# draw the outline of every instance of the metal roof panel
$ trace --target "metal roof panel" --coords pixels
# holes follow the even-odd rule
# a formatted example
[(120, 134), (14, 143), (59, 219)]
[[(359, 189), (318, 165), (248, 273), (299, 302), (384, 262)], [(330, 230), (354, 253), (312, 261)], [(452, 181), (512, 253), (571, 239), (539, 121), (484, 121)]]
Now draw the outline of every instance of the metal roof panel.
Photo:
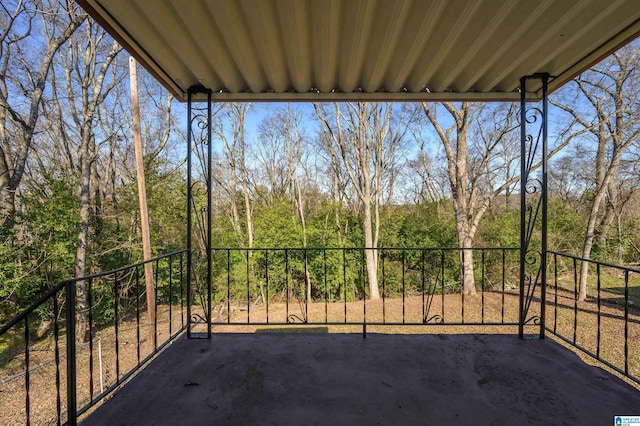
[[(200, 85), (212, 90), (214, 98), (222, 101), (245, 100), (324, 100), (517, 100), (520, 76), (549, 72), (552, 78), (549, 88), (554, 90), (603, 57), (640, 34), (640, 6), (636, 0), (473, 0), (77, 0), (82, 6), (179, 99), (185, 100), (188, 87)], [(539, 87), (532, 87), (528, 97), (536, 97)]]

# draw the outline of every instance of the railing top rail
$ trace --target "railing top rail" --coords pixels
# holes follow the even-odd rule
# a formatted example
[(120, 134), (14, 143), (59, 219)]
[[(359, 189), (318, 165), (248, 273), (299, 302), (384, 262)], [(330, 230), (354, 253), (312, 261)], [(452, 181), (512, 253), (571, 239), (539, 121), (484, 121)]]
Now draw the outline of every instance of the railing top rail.
[(586, 258), (565, 253), (548, 250), (547, 253), (555, 254), (564, 257), (570, 258), (575, 260), (588, 262), (600, 265), (601, 266), (623, 270), (630, 272), (636, 273), (640, 273), (640, 269), (630, 267), (622, 265), (618, 265), (591, 259)]
[(521, 249), (518, 247), (472, 247), (468, 248), (456, 247), (386, 247), (380, 246), (382, 247), (249, 247), (211, 247), (211, 251), (222, 251), (226, 250), (241, 251), (301, 251), (305, 250), (309, 251), (326, 250), (361, 250), (398, 251), (402, 250), (423, 251), (450, 251), (473, 250), (496, 251), (515, 251)]
[(68, 282), (72, 284), (81, 281), (98, 278), (127, 270), (133, 268), (141, 266), (147, 263), (178, 255), (187, 251), (187, 249), (183, 249), (158, 256), (148, 260), (125, 266), (120, 268), (91, 275), (77, 278), (68, 279), (63, 281), (45, 293), (35, 302), (16, 316), (0, 329), (0, 336), (5, 333), (36, 310), (40, 306), (49, 299), (64, 288)]
[(15, 317), (0, 329), (0, 336), (4, 334), (9, 330), (36, 310), (40, 306), (45, 302), (52, 297), (55, 297), (55, 294), (60, 291), (65, 287), (66, 283), (62, 282), (53, 288), (48, 291), (43, 295), (38, 300)]
[(143, 265), (149, 263), (159, 260), (177, 255), (189, 251), (186, 249), (182, 249), (180, 250), (165, 254), (143, 261), (108, 271), (98, 273), (81, 277), (68, 279), (62, 283), (71, 282), (75, 282), (94, 279), (110, 275), (130, 269), (138, 267)]

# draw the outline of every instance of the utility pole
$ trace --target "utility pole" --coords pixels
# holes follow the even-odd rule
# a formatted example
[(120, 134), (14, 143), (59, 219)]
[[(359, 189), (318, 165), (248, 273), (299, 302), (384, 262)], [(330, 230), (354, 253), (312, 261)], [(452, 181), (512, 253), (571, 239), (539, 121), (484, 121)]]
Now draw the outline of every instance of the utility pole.
[[(140, 214), (143, 251), (143, 260), (147, 261), (151, 259), (151, 249), (149, 223), (147, 203), (141, 134), (140, 117), (137, 86), (136, 60), (130, 56), (129, 61), (132, 114), (133, 124), (134, 147), (135, 151), (138, 192)], [(154, 348), (156, 347), (155, 319), (155, 292), (152, 267), (151, 262), (146, 262), (144, 267), (149, 328), (149, 335)]]

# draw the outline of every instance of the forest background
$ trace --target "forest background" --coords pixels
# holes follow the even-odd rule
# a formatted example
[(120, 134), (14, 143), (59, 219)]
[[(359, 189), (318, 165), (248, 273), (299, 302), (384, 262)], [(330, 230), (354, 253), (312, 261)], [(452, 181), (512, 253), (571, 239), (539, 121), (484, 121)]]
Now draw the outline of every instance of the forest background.
[[(214, 247), (518, 247), (520, 222), (519, 191), (520, 150), (519, 105), (506, 103), (436, 103), (240, 104), (214, 104), (214, 162), (211, 176), (214, 195)], [(62, 279), (113, 269), (142, 260), (142, 251), (130, 101), (128, 54), (73, 2), (65, 0), (7, 0), (0, 7), (0, 311), (1, 325)], [(640, 44), (637, 40), (599, 63), (551, 96), (549, 248), (613, 263), (637, 265), (640, 260)], [(142, 69), (137, 72), (153, 255), (169, 252), (186, 247), (186, 109)], [(473, 270), (461, 265), (459, 272), (460, 292), (474, 293)], [(377, 255), (367, 255), (368, 282), (376, 282)]]

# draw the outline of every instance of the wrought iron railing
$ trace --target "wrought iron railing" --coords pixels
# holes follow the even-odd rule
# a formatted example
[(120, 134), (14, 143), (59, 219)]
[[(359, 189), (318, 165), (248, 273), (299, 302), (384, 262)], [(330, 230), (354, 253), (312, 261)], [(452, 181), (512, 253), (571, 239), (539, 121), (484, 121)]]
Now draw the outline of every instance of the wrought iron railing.
[[(181, 250), (126, 267), (77, 279), (61, 282), (44, 295), (38, 301), (0, 329), (0, 418), (4, 424), (76, 424), (78, 416), (85, 412), (114, 390), (184, 330), (186, 323), (186, 250)], [(146, 320), (149, 307), (145, 301), (145, 284), (144, 265), (152, 264), (156, 297), (153, 309), (155, 319), (151, 325)], [(87, 309), (79, 314), (75, 301), (78, 282), (85, 283)], [(51, 333), (39, 339), (34, 334), (38, 323), (49, 322)], [(85, 322), (87, 339), (76, 341), (76, 328), (79, 319)]]
[[(547, 283), (546, 322), (546, 330), (574, 348), (595, 359), (640, 385), (640, 269), (636, 269), (582, 258), (549, 250), (549, 279)], [(585, 300), (580, 300), (580, 270), (588, 267), (587, 294)]]
[[(389, 326), (412, 325), (518, 325), (518, 260), (519, 252), (517, 248), (380, 248), (376, 249), (352, 248), (213, 248), (212, 253), (212, 278), (210, 288), (203, 282), (197, 288), (195, 301), (201, 300), (200, 307), (193, 306), (192, 314), (193, 326), (285, 324)], [(461, 259), (472, 255), (476, 295), (464, 294), (461, 290), (460, 269)], [(366, 250), (374, 250), (377, 261), (377, 276), (380, 298), (372, 301), (365, 254)]]
[[(186, 282), (187, 250), (179, 251), (152, 260), (156, 295), (155, 321), (149, 325), (145, 300), (144, 263), (61, 283), (0, 330), (0, 418), (9, 422), (70, 424), (115, 389), (184, 330), (230, 326), (291, 325), (361, 326), (366, 337), (367, 326), (492, 326), (502, 326), (514, 335), (520, 322), (519, 248), (373, 248), (378, 263), (376, 269), (380, 298), (372, 300), (364, 248), (216, 248), (211, 250), (211, 279), (194, 265), (192, 285)], [(640, 385), (640, 347), (632, 342), (640, 342), (640, 270), (603, 263), (555, 252), (548, 252), (548, 283), (530, 297), (530, 309), (546, 312), (545, 331)], [(87, 342), (77, 343), (76, 285), (84, 281), (88, 305), (84, 315), (87, 327)], [(476, 295), (463, 294), (460, 264), (472, 255)], [(589, 270), (587, 300), (579, 301), (579, 271), (584, 261)], [(49, 336), (38, 340), (34, 335), (38, 322), (51, 321)], [(546, 304), (542, 308), (542, 289), (546, 289)], [(539, 323), (529, 324), (536, 334)]]

